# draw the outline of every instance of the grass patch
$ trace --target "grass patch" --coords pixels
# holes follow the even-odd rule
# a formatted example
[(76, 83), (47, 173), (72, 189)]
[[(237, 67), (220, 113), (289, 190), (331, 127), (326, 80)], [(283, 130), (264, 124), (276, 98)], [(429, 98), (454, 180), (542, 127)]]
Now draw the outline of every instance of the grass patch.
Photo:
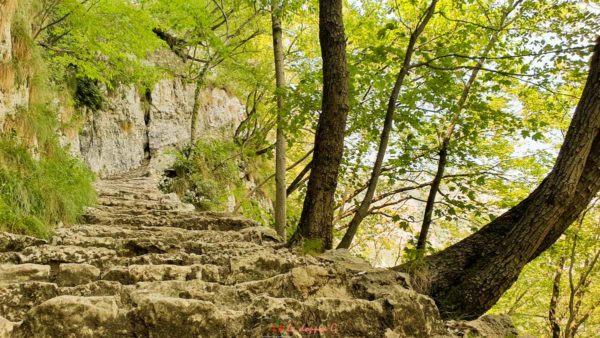
[(39, 161), (33, 158), (30, 148), (19, 141), (14, 133), (13, 136), (0, 138), (0, 229), (7, 231), (49, 238), (52, 226), (60, 222), (73, 223), (83, 211), (85, 206), (93, 203), (95, 199), (95, 193), (91, 184), (94, 175), (80, 162), (72, 157), (63, 149), (56, 144), (46, 146), (46, 151), (41, 155)]

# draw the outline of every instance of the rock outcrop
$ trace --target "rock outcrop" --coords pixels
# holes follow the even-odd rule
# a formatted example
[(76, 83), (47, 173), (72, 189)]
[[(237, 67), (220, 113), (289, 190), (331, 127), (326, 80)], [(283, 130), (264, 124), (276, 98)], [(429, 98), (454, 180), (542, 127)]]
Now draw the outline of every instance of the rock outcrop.
[[(123, 173), (140, 166), (144, 160), (154, 156), (158, 161), (166, 148), (184, 143), (190, 139), (190, 124), (195, 85), (186, 84), (178, 78), (159, 81), (153, 90), (141, 95), (137, 89), (132, 87), (120, 87), (113, 92), (107, 94), (103, 110), (93, 112), (84, 108), (85, 123), (80, 134), (67, 140), (75, 154), (81, 157), (91, 169), (102, 177)], [(216, 88), (206, 88), (201, 91), (197, 132), (203, 139), (231, 137), (235, 129), (244, 118), (245, 111), (243, 105), (235, 98), (222, 89)]]
[(499, 319), (463, 323), (443, 322), (433, 301), (413, 291), (406, 275), (386, 269), (377, 269), (343, 251), (333, 251), (318, 257), (299, 255), (283, 247), (273, 231), (246, 219), (224, 214), (196, 212), (173, 195), (162, 194), (156, 187), (156, 179), (139, 172), (97, 183), (100, 206), (89, 211), (81, 225), (57, 229), (53, 239), (48, 241), (4, 233), (0, 234), (0, 337), (217, 337), (306, 336), (310, 334), (331, 337), (445, 337), (462, 336), (469, 332), (474, 335), (503, 336), (511, 332)]
[[(121, 86), (111, 91), (105, 91), (103, 108), (98, 111), (93, 111), (84, 108), (80, 109), (84, 119), (81, 130), (65, 128), (59, 131), (62, 142), (70, 147), (73, 154), (81, 159), (95, 172), (101, 177), (124, 173), (140, 166), (142, 162), (150, 158), (155, 162), (168, 161), (169, 155), (165, 156), (165, 149), (181, 144), (190, 139), (190, 123), (194, 97), (195, 85), (186, 83), (176, 77), (159, 81), (151, 91), (141, 94), (139, 89), (132, 86)], [(13, 0), (0, 0), (0, 131), (4, 131), (6, 122), (20, 110), (27, 110), (30, 102), (30, 75), (24, 75), (32, 70), (19, 69), (29, 67), (26, 60), (31, 53), (20, 35), (12, 29), (16, 21), (17, 13), (28, 13), (29, 2)], [(237, 98), (220, 88), (207, 87), (201, 91), (197, 126), (196, 130), (202, 138), (224, 138), (231, 137), (235, 129), (245, 117), (245, 109)], [(73, 114), (71, 106), (57, 93), (50, 109), (56, 110), (58, 119), (68, 125)], [(170, 163), (160, 163), (162, 169)]]

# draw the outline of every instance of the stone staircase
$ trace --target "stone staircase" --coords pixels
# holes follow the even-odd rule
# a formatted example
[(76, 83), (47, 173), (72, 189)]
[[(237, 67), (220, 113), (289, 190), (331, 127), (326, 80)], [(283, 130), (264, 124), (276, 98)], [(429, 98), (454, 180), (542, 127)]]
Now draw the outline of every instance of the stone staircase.
[(157, 188), (157, 177), (145, 175), (144, 168), (122, 176), (97, 182), (98, 206), (88, 211), (80, 225), (58, 228), (50, 241), (0, 232), (0, 337), (304, 337), (308, 336), (339, 337), (402, 337), (459, 336), (467, 332), (486, 334), (486, 330), (505, 323), (495, 317), (470, 323), (443, 323), (432, 300), (413, 291), (405, 275), (384, 269), (375, 269), (341, 251), (331, 252), (319, 257), (299, 255), (282, 246), (274, 232), (251, 221), (237, 216), (193, 211), (193, 207), (180, 202), (176, 196), (163, 194)]

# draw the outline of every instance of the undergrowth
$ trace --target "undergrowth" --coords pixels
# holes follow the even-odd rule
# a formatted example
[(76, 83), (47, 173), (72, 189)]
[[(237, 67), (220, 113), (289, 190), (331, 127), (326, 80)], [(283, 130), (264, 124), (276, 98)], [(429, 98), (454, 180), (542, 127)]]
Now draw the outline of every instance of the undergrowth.
[(243, 149), (234, 143), (221, 140), (201, 140), (193, 146), (186, 146), (176, 152), (176, 161), (172, 168), (173, 174), (162, 183), (161, 187), (164, 191), (177, 193), (184, 202), (191, 203), (199, 210), (214, 211), (235, 211), (263, 223), (268, 224), (272, 223), (272, 217), (269, 212), (270, 200), (271, 193), (268, 189), (268, 183), (256, 190), (255, 185), (263, 181), (268, 171), (265, 161), (245, 153)]
[(84, 207), (93, 203), (95, 196), (91, 183), (93, 177), (89, 170), (81, 163), (73, 158), (63, 149), (56, 145), (46, 145), (49, 149), (37, 160), (33, 158), (28, 147), (20, 142), (16, 136), (0, 138), (0, 229), (7, 231), (32, 235), (40, 237), (49, 237), (52, 226), (60, 222), (73, 223), (82, 212)]

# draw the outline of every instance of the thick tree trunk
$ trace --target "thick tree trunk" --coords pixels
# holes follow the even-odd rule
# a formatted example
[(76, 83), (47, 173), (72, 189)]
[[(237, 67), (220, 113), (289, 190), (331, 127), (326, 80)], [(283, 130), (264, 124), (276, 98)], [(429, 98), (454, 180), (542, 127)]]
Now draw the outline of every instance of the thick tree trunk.
[(323, 89), (322, 108), (317, 127), (312, 165), (302, 212), (297, 231), (290, 240), (290, 244), (294, 244), (304, 239), (312, 242), (311, 247), (317, 250), (331, 249), (333, 237), (332, 231), (333, 227), (332, 223), (334, 207), (334, 199), (340, 163), (343, 155), (344, 141), (347, 114), (349, 109), (348, 96), (348, 74), (346, 58), (346, 39), (344, 31), (342, 8), (343, 0), (319, 0), (319, 34), (323, 64)]
[(275, 176), (276, 186), (275, 211), (275, 227), (278, 234), (285, 240), (286, 216), (286, 141), (284, 130), (283, 109), (284, 111), (283, 92), (285, 84), (283, 42), (281, 23), (279, 17), (281, 9), (282, 8), (273, 4), (271, 14), (274, 57), (276, 80), (277, 120), (275, 162), (276, 172)]
[(415, 30), (411, 35), (402, 66), (391, 93), (388, 104), (382, 132), (380, 137), (380, 141), (378, 151), (366, 193), (360, 205), (349, 224), (345, 234), (337, 248), (349, 248), (357, 231), (360, 224), (368, 214), (376, 189), (379, 177), (380, 176), (392, 128), (397, 99), (405, 78), (408, 74), (410, 69), (410, 64), (415, 48), (415, 44), (433, 15), (437, 4), (438, 0), (433, 0), (427, 9), (425, 14)]
[[(492, 307), (505, 291), (514, 283), (524, 266), (555, 242), (558, 238), (586, 207), (600, 189), (600, 39), (598, 39), (592, 59), (589, 75), (579, 103), (553, 169), (539, 186), (523, 201), (472, 235), (442, 251), (424, 259), (421, 269), (426, 269), (428, 285), (423, 292), (430, 294), (435, 300), (444, 318), (476, 318)], [(408, 264), (395, 269), (408, 270)]]

